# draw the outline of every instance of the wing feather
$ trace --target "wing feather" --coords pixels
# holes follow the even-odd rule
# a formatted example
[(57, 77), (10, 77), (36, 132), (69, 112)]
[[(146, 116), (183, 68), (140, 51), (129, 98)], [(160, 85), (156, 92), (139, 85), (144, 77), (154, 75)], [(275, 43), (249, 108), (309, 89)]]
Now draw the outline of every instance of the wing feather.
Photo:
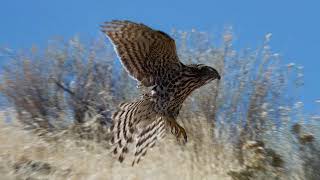
[(157, 74), (157, 70), (159, 67), (159, 65), (163, 67), (168, 68), (174, 64), (179, 64), (180, 62), (177, 55), (175, 41), (168, 35), (162, 31), (154, 30), (149, 27), (142, 24), (132, 22), (128, 21), (121, 21), (115, 20), (110, 22), (106, 22), (101, 26), (102, 30), (107, 36), (112, 43), (117, 54), (126, 70), (136, 79), (143, 82), (144, 78), (154, 78)]

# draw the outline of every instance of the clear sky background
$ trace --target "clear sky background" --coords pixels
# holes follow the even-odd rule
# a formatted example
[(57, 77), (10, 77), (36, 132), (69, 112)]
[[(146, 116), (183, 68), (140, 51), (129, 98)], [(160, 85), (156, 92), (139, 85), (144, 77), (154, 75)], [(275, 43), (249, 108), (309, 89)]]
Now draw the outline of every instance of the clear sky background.
[(282, 55), (285, 64), (291, 62), (304, 66), (305, 84), (299, 97), (305, 104), (307, 111), (314, 111), (316, 105), (314, 101), (320, 98), (320, 74), (318, 70), (320, 63), (320, 0), (270, 0), (266, 1), (258, 0), (202, 0), (188, 1), (160, 0), (156, 1), (148, 0), (130, 0), (126, 1), (116, 0), (13, 0), (0, 0), (0, 47), (4, 46), (13, 49), (27, 48), (34, 44), (44, 46), (51, 37), (62, 36), (69, 38), (77, 34), (85, 38), (96, 38), (99, 34), (99, 25), (106, 20), (117, 19), (127, 19), (144, 23), (158, 29), (169, 32), (173, 28), (184, 30), (195, 28), (202, 31), (208, 31), (217, 36), (221, 34), (226, 26), (233, 26), (236, 38), (235, 45), (240, 48), (255, 47), (262, 43), (264, 35), (270, 32), (273, 34), (271, 44), (272, 49)]

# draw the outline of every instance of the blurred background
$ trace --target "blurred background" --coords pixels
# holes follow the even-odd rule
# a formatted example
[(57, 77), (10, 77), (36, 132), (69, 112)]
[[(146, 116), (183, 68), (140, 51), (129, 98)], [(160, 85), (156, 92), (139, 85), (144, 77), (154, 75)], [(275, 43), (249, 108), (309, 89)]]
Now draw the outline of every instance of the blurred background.
[(93, 2), (89, 1), (79, 1), (71, 0), (66, 2), (61, 0), (53, 1), (42, 1), (32, 0), (28, 1), (8, 0), (1, 0), (1, 18), (0, 41), (2, 46), (14, 49), (21, 48), (28, 48), (32, 45), (45, 46), (48, 40), (56, 36), (70, 38), (77, 34), (86, 39), (95, 38), (100, 34), (99, 25), (106, 21), (114, 19), (126, 19), (144, 23), (152, 27), (169, 32), (173, 29), (184, 30), (196, 29), (207, 32), (218, 41), (221, 33), (231, 26), (235, 36), (234, 46), (238, 49), (258, 47), (263, 41), (263, 36), (272, 32), (272, 49), (283, 57), (283, 64), (293, 62), (304, 67), (304, 79), (305, 85), (299, 98), (304, 102), (308, 110), (315, 110), (314, 100), (319, 98), (320, 86), (315, 82), (319, 74), (317, 68), (320, 64), (317, 44), (320, 40), (318, 18), (320, 14), (318, 10), (319, 2), (314, 0), (308, 2), (296, 1), (256, 1), (252, 0), (240, 1), (229, 0), (223, 1), (208, 0), (192, 1), (166, 1), (152, 2), (141, 0), (136, 2), (122, 1), (97, 0)]
[[(138, 1), (79, 1), (0, 0), (0, 15), (1, 24), (0, 33), (0, 90), (1, 96), (0, 143), (0, 175), (7, 179), (170, 179), (320, 179), (320, 175), (317, 169), (320, 164), (320, 97), (319, 72), (317, 68), (320, 64), (318, 51), (320, 39), (320, 23), (318, 22), (320, 1), (256, 1), (252, 0), (238, 1), (227, 0), (223, 1), (169, 1), (165, 0), (154, 2), (144, 0)], [(190, 135), (190, 142), (185, 146), (178, 145), (173, 138), (169, 136), (150, 151), (139, 166), (133, 167), (125, 163), (121, 164), (115, 161), (108, 152), (110, 146), (107, 142), (110, 138), (111, 115), (121, 101), (130, 101), (139, 96), (139, 90), (121, 66), (110, 43), (99, 30), (101, 23), (115, 19), (136, 21), (166, 32), (176, 39), (179, 56), (184, 63), (203, 63), (215, 67), (222, 75), (222, 80), (219, 84), (214, 82), (196, 91), (184, 104), (179, 120)]]

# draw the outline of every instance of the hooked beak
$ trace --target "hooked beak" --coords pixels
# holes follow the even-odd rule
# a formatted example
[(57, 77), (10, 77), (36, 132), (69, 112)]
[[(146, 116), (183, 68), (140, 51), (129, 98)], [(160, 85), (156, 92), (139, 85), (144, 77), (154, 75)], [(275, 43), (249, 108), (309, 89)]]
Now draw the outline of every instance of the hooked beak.
[(221, 78), (220, 74), (217, 74), (217, 79), (220, 80)]
[(209, 67), (210, 72), (210, 76), (211, 76), (213, 80), (216, 79), (220, 80), (221, 78), (220, 74), (217, 72), (217, 70), (211, 67)]

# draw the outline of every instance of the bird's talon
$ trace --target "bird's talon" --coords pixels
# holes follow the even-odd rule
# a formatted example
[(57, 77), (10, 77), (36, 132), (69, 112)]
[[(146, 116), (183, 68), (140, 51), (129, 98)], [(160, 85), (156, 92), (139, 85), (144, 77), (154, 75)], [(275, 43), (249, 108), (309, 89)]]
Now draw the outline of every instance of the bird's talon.
[(176, 137), (178, 141), (179, 142), (183, 144), (185, 144), (187, 141), (187, 135), (184, 129), (185, 128), (183, 128), (179, 126), (176, 130), (177, 130), (176, 133)]
[(178, 124), (174, 119), (168, 119), (167, 123), (170, 128), (171, 133), (177, 138), (177, 141), (183, 143), (181, 144), (185, 144), (187, 141), (187, 135), (185, 129)]

